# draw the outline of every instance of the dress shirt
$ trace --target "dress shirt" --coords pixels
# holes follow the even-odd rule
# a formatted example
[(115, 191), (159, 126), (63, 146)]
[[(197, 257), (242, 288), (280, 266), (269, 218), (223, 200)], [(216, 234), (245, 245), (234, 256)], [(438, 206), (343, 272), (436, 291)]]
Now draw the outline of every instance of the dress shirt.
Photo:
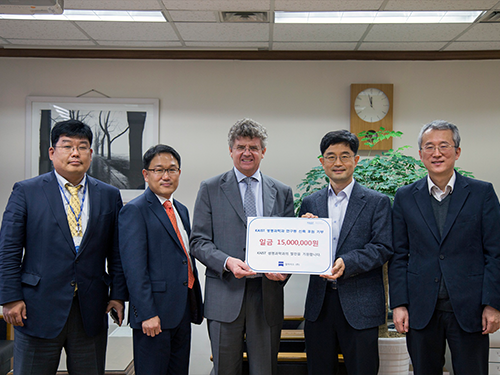
[(82, 180), (79, 184), (75, 185), (72, 184), (54, 170), (55, 175), (57, 179), (59, 186), (63, 189), (59, 189), (64, 206), (65, 213), (67, 213), (69, 202), (71, 195), (66, 187), (66, 184), (70, 184), (72, 186), (77, 186), (82, 185), (78, 192), (78, 198), (81, 204), (84, 191), (85, 190), (85, 197), (83, 207), (81, 207), (81, 217), (82, 233), (82, 237), (73, 237), (74, 242), (75, 246), (79, 246), (82, 238), (85, 234), (89, 218), (90, 208), (89, 193), (88, 184), (86, 190), (85, 186), (87, 179), (86, 173)]
[(331, 185), (329, 185), (328, 190), (328, 216), (332, 219), (333, 239), (333, 247), (336, 248), (340, 234), (343, 222), (352, 190), (354, 185), (354, 178), (349, 185), (348, 185), (341, 191), (336, 195)]
[[(256, 208), (257, 216), (263, 216), (263, 209), (262, 186), (262, 177), (259, 168), (251, 177), (253, 177), (251, 184), (253, 192), (255, 196)], [(241, 195), (242, 202), (244, 202), (244, 196), (248, 186), (245, 180), (246, 176), (234, 167), (234, 172), (235, 172), (238, 183), (239, 190)]]
[(431, 195), (438, 201), (441, 202), (447, 196), (453, 192), (455, 182), (456, 178), (455, 171), (452, 176), (448, 182), (446, 186), (445, 191), (443, 191), (435, 184), (434, 183), (428, 175), (427, 178), (429, 193)]

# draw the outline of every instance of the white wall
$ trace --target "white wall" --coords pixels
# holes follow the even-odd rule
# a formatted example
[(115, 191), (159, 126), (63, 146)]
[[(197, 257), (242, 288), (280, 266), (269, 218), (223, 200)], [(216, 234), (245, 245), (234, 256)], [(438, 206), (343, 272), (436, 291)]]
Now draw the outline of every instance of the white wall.
[[(295, 188), (307, 170), (318, 163), (319, 141), (327, 131), (349, 127), (350, 83), (394, 83), (394, 128), (403, 132), (403, 138), (394, 142), (396, 147), (408, 144), (414, 146), (408, 153), (417, 157), (416, 139), (421, 125), (437, 118), (454, 122), (460, 129), (462, 137), (462, 155), (457, 165), (475, 174), (476, 178), (491, 181), (500, 192), (499, 162), (497, 155), (500, 115), (500, 85), (500, 61), (407, 62), (343, 61), (326, 62), (194, 61), (76, 60), (0, 58), (0, 161), (0, 210), (3, 211), (14, 182), (24, 178), (25, 129), (25, 96), (76, 96), (93, 88), (115, 98), (128, 97), (160, 99), (160, 141), (176, 148), (182, 156), (182, 177), (176, 197), (192, 210), (200, 181), (231, 168), (226, 138), (230, 126), (241, 117), (252, 117), (267, 127), (269, 134), (268, 148), (261, 170)], [(194, 328), (192, 363), (192, 374), (205, 374), (209, 372), (209, 350), (206, 329), (204, 325)], [(302, 314), (307, 277), (293, 276), (286, 288), (286, 314)]]

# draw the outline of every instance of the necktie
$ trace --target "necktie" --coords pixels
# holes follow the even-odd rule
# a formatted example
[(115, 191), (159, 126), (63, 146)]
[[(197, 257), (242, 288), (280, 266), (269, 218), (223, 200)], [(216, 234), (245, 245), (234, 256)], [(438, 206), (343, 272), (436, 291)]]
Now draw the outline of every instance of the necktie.
[(251, 183), (254, 179), (253, 177), (247, 177), (244, 179), (247, 184), (247, 188), (244, 197), (244, 207), (245, 215), (248, 217), (255, 217), (257, 216), (256, 207), (255, 195), (254, 194)]
[(191, 259), (187, 252), (179, 230), (176, 219), (174, 210), (173, 209), (172, 204), (168, 199), (163, 205), (175, 231), (184, 251), (187, 258), (188, 264), (188, 286), (191, 290), (193, 286), (195, 278), (191, 264)]
[(67, 211), (67, 218), (71, 233), (72, 237), (82, 236), (82, 229), (80, 211), (81, 210), (79, 197), (78, 196), (78, 192), (83, 185), (79, 185), (75, 187), (70, 185), (71, 184), (66, 184), (65, 187), (69, 191), (71, 195), (68, 206)]

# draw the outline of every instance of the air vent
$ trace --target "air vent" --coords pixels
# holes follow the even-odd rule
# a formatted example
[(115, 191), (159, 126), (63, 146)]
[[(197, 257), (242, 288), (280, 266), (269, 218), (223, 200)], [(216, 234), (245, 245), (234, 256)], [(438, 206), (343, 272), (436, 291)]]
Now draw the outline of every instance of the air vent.
[(268, 12), (220, 12), (221, 22), (226, 22), (231, 23), (229, 22), (248, 23), (264, 23), (268, 22)]
[(500, 23), (500, 11), (494, 11), (482, 17), (479, 21), (481, 23)]

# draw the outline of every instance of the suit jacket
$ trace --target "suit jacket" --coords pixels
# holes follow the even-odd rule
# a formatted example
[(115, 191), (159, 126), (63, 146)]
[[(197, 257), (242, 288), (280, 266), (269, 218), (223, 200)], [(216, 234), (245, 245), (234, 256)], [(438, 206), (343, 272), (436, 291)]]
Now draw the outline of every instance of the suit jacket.
[[(142, 322), (155, 316), (159, 316), (162, 329), (172, 329), (179, 325), (184, 315), (188, 299), (188, 262), (182, 246), (168, 216), (156, 195), (148, 188), (144, 193), (124, 206), (119, 215), (119, 228), (120, 250), (123, 266), (130, 295), (129, 321), (132, 328), (142, 329)], [(174, 199), (173, 203), (181, 219), (183, 225), (188, 235), (190, 234), (190, 225), (187, 207)], [(194, 258), (190, 256), (196, 280), (193, 289), (198, 289), (196, 305), (200, 314), (194, 323), (200, 324), (202, 320), (202, 307), (200, 287)]]
[[(54, 338), (59, 334), (65, 324), (72, 304), (76, 282), (78, 286), (78, 296), (85, 332), (93, 337), (107, 327), (108, 318), (105, 312), (109, 299), (127, 300), (128, 296), (119, 255), (117, 228), (119, 211), (123, 204), (118, 189), (88, 176), (88, 189), (90, 208), (89, 220), (78, 254), (75, 250), (57, 180), (54, 172), (50, 172), (15, 184), (4, 213), (0, 235), (0, 305), (21, 299), (26, 303), (27, 317), (24, 327), (14, 327), (26, 334), (42, 338)], [(109, 273), (106, 272), (106, 260)]]
[(395, 254), (389, 265), (390, 299), (392, 308), (404, 305), (408, 306), (410, 328), (421, 329), (428, 324), (435, 309), (441, 278), (444, 277), (453, 310), (461, 328), (468, 332), (477, 332), (482, 330), (482, 310), (486, 304), (500, 310), (500, 209), (498, 199), (491, 184), (481, 181), (464, 177), (456, 172), (456, 181), (452, 194), (442, 236), (440, 236), (431, 204), (431, 199), (426, 178), (399, 189), (395, 198), (393, 212)]
[[(341, 257), (345, 265), (345, 272), (337, 281), (338, 293), (345, 318), (354, 329), (365, 329), (379, 326), (385, 322), (385, 297), (382, 266), (393, 255), (392, 242), (392, 233), (390, 200), (387, 196), (367, 188), (355, 182), (347, 207), (336, 250), (336, 258)], [(327, 284), (327, 280), (316, 275), (311, 275), (307, 295), (305, 309), (305, 319), (315, 322), (321, 311), (325, 296)], [(320, 217), (328, 218), (328, 189), (326, 188), (306, 197), (303, 201), (300, 211), (299, 216), (309, 212)]]
[[(245, 278), (236, 279), (232, 273), (224, 271), (224, 262), (228, 256), (245, 260), (246, 232), (247, 222), (237, 180), (233, 169), (225, 173), (202, 182), (198, 194), (195, 205), (191, 246), (192, 254), (206, 266), (205, 305), (205, 315), (207, 319), (228, 323), (234, 321), (240, 313), (245, 291)], [(263, 216), (293, 216), (293, 197), (291, 188), (278, 181), (262, 174)], [(283, 319), (283, 283), (272, 281), (263, 276), (262, 284), (263, 303), (267, 322), (270, 327), (281, 323)]]

